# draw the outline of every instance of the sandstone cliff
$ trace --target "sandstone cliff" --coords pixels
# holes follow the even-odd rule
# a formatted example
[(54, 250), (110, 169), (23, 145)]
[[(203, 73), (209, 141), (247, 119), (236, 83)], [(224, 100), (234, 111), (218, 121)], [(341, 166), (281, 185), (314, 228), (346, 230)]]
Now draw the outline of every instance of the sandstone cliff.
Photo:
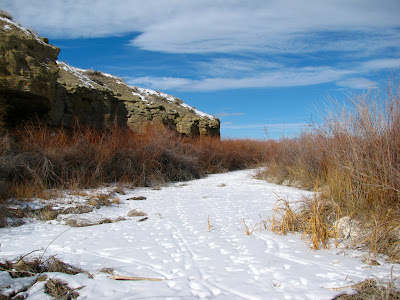
[(220, 121), (216, 118), (196, 110), (184, 103), (178, 98), (156, 91), (130, 86), (121, 79), (112, 75), (94, 71), (75, 68), (58, 61), (59, 73), (57, 95), (53, 108), (49, 113), (50, 119), (54, 125), (68, 125), (74, 123), (76, 116), (82, 122), (95, 127), (102, 127), (112, 123), (124, 124), (139, 132), (146, 122), (154, 122), (161, 123), (178, 132), (188, 136), (210, 135), (219, 136)]
[(40, 38), (35, 34), (5, 18), (0, 18), (0, 102), (7, 122), (12, 122), (16, 119), (23, 118), (33, 114), (42, 115), (49, 111), (54, 101), (56, 90), (58, 71), (56, 60), (60, 49), (48, 44), (46, 39)]
[(78, 69), (56, 60), (60, 50), (49, 44), (47, 40), (5, 18), (0, 17), (0, 108), (4, 121), (10, 124), (36, 115), (47, 120), (53, 126), (73, 126), (78, 119), (80, 124), (100, 128), (116, 123), (140, 131), (146, 122), (154, 122), (161, 123), (183, 135), (192, 136), (199, 136), (206, 135), (219, 136), (220, 122), (217, 118), (198, 111), (184, 103), (178, 98), (156, 91), (130, 86), (121, 79), (114, 76), (96, 71)]

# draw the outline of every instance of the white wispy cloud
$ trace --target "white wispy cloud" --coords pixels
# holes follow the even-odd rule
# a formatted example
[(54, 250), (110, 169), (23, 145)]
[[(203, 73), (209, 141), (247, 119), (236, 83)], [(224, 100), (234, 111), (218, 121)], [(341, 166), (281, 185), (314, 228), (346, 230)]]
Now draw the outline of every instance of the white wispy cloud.
[[(377, 1), (373, 0), (310, 0), (306, 3), (295, 0), (282, 1), (278, 0), (255, 0), (251, 1), (235, 0), (218, 1), (212, 0), (193, 1), (171, 0), (121, 0), (117, 2), (109, 0), (36, 0), (0, 0), (0, 7), (11, 12), (16, 20), (51, 38), (103, 37), (136, 33), (129, 45), (137, 48), (155, 52), (181, 54), (201, 54), (186, 57), (191, 72), (176, 76), (177, 72), (163, 72), (160, 77), (155, 70), (146, 69), (151, 75), (127, 79), (130, 84), (143, 86), (159, 90), (207, 91), (242, 88), (284, 87), (302, 86), (335, 82), (338, 86), (360, 88), (374, 85), (366, 76), (372, 72), (400, 67), (400, 40), (400, 0)], [(350, 65), (347, 56), (359, 63)], [(169, 65), (164, 68), (176, 69), (175, 65)]]
[(368, 71), (378, 71), (384, 69), (391, 69), (400, 68), (400, 58), (390, 58), (386, 59), (377, 59), (368, 61), (363, 63), (361, 67), (361, 69)]
[(227, 112), (223, 112), (215, 114), (216, 117), (220, 118), (224, 117), (237, 116), (245, 115), (245, 113), (239, 112), (235, 112), (231, 113)]
[(399, 34), (399, 20), (400, 2), (396, 0), (377, 1), (373, 0), (344, 0), (328, 1), (310, 0), (306, 3), (295, 0), (288, 0), (284, 2), (277, 0), (266, 1), (262, 0), (246, 1), (235, 0), (217, 1), (213, 0), (193, 1), (165, 0), (120, 0), (116, 3), (110, 0), (82, 0), (78, 1), (64, 0), (12, 0), (0, 0), (1, 7), (12, 12), (16, 19), (50, 37), (93, 37), (118, 35), (136, 31), (138, 35), (130, 44), (145, 50), (175, 53), (202, 53), (251, 51), (252, 52), (294, 52), (292, 53), (319, 51), (323, 49), (337, 51), (358, 51), (373, 48), (398, 47), (400, 39)]
[(235, 78), (217, 77), (201, 79), (172, 78), (168, 77), (151, 77), (127, 78), (127, 82), (132, 85), (138, 85), (153, 88), (169, 89), (173, 88), (177, 90), (188, 91), (210, 91), (230, 89), (249, 88), (276, 87), (283, 87), (302, 86), (333, 82), (341, 79), (347, 75), (352, 74), (352, 71), (336, 69), (329, 67), (306, 67), (302, 68), (289, 68), (282, 70), (278, 70), (254, 74), (248, 77)]
[(275, 61), (267, 60), (258, 58), (256, 59), (244, 57), (237, 58), (220, 58), (212, 59), (208, 61), (195, 62), (195, 66), (200, 74), (206, 74), (211, 77), (222, 77), (229, 76), (227, 77), (240, 76), (262, 72), (268, 70), (276, 69), (285, 67), (282, 64)]
[(365, 78), (353, 77), (355, 78), (350, 78), (336, 82), (336, 84), (337, 86), (349, 88), (354, 89), (369, 89), (377, 87), (378, 84), (375, 82)]
[(144, 77), (140, 77), (136, 78), (126, 77), (125, 79), (127, 83), (133, 86), (138, 86), (152, 89), (161, 90), (166, 90), (175, 89), (180, 90), (189, 87), (193, 84), (193, 80), (185, 78), (165, 77), (156, 77), (146, 76)]
[(377, 59), (351, 64), (345, 69), (335, 68), (328, 66), (306, 67), (288, 67), (283, 64), (266, 61), (243, 58), (237, 58), (235, 59), (214, 59), (210, 61), (197, 63), (198, 73), (202, 75), (201, 79), (150, 76), (131, 78), (127, 78), (128, 82), (133, 85), (140, 85), (155, 89), (174, 89), (184, 91), (211, 91), (231, 89), (250, 88), (291, 87), (313, 85), (327, 83), (334, 83), (340, 87), (359, 89), (375, 88), (378, 83), (365, 77), (369, 74), (383, 70), (390, 70), (400, 68), (400, 59)]

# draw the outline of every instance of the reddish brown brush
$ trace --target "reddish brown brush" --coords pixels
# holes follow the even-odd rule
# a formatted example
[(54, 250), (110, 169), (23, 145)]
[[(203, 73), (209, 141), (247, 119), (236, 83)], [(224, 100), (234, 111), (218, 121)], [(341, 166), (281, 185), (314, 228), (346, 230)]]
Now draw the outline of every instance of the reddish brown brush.
[(153, 185), (161, 182), (187, 180), (200, 177), (206, 174), (246, 168), (261, 162), (268, 155), (267, 142), (247, 140), (222, 140), (216, 137), (202, 137), (195, 139), (185, 138), (161, 125), (148, 125), (140, 134), (129, 129), (115, 126), (103, 130), (76, 126), (74, 129), (54, 128), (41, 124), (31, 123), (3, 135), (0, 145), (0, 168), (2, 172), (0, 180), (0, 189), (9, 192), (2, 197), (17, 196), (21, 198), (39, 196), (47, 189), (53, 187), (73, 188), (92, 187), (107, 182), (126, 182), (138, 186)]

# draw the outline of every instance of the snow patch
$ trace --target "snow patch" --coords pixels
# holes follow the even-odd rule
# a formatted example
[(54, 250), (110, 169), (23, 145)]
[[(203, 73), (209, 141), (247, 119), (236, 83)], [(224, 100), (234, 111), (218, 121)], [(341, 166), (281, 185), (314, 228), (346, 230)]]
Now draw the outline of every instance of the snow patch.
[(39, 36), (33, 32), (19, 25), (5, 17), (0, 17), (0, 21), (1, 20), (10, 24), (10, 25), (4, 25), (3, 28), (4, 28), (7, 26), (8, 26), (8, 30), (12, 29), (11, 25), (15, 27), (22, 31), (23, 32), (28, 36), (30, 36), (37, 40), (40, 44), (50, 47), (54, 47), (50, 45), (41, 40)]
[[(148, 104), (152, 102), (148, 100), (148, 96), (154, 96), (162, 98), (169, 102), (169, 103), (183, 107), (200, 116), (211, 119), (215, 119), (215, 117), (198, 110), (188, 104), (184, 103), (180, 99), (162, 92), (144, 88), (136, 87), (131, 86), (122, 81), (117, 77), (113, 75), (105, 73), (100, 73), (107, 77), (115, 79), (117, 84), (121, 84), (125, 85), (132, 90), (132, 95), (139, 96), (142, 101)], [(88, 70), (72, 67), (64, 63), (57, 61), (57, 64), (63, 69), (68, 72), (72, 73), (80, 79), (84, 86), (94, 88), (94, 82), (89, 77), (83, 74)]]
[(159, 91), (155, 91), (150, 89), (141, 88), (137, 88), (140, 93), (147, 96), (150, 95), (154, 95), (165, 99), (169, 102), (180, 106), (190, 110), (194, 112), (196, 114), (202, 117), (206, 117), (211, 119), (215, 119), (215, 117), (213, 116), (200, 111), (189, 105), (185, 103), (184, 103), (177, 98), (171, 95), (169, 95)]
[[(118, 77), (111, 74), (101, 72), (101, 73), (103, 76), (115, 79), (117, 79), (118, 81)], [(123, 83), (120, 81), (118, 82), (116, 83)]]
[(133, 92), (132, 93), (133, 95), (138, 96), (140, 97), (143, 102), (145, 102), (149, 103), (149, 102), (145, 97), (145, 96), (139, 93)]
[(66, 64), (62, 62), (58, 61), (57, 60), (57, 65), (65, 71), (74, 75), (81, 81), (83, 86), (90, 88), (94, 88), (93, 82), (90, 78), (83, 74), (86, 70), (78, 68), (73, 67)]
[(181, 106), (190, 109), (188, 110), (193, 110), (195, 114), (199, 115), (203, 117), (206, 117), (211, 119), (215, 119), (215, 117), (211, 115), (205, 113), (194, 108), (195, 107), (190, 106), (185, 103), (180, 103), (182, 104), (178, 104)]

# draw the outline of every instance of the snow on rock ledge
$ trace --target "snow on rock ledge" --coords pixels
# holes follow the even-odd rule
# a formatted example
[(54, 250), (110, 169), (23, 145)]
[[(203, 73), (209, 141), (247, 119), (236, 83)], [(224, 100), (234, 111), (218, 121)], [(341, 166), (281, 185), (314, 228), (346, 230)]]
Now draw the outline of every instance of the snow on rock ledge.
[(137, 131), (141, 131), (146, 123), (160, 123), (186, 136), (201, 136), (205, 135), (220, 136), (220, 123), (219, 119), (199, 111), (183, 102), (178, 98), (160, 92), (130, 86), (118, 77), (96, 71), (79, 69), (56, 60), (60, 49), (48, 44), (48, 40), (6, 18), (0, 17), (0, 101), (7, 108), (3, 118), (6, 124), (10, 125), (38, 116), (49, 121), (51, 125), (70, 127), (75, 125), (77, 118), (81, 125), (103, 128), (111, 124), (117, 123), (121, 126), (127, 126)]
[(131, 86), (125, 83), (124, 80), (115, 76), (97, 71), (74, 68), (62, 62), (57, 62), (59, 67), (59, 76), (58, 81), (60, 88), (56, 103), (49, 115), (54, 125), (61, 125), (68, 126), (72, 125), (77, 116), (81, 123), (100, 128), (111, 122), (127, 126), (136, 131), (141, 131), (146, 123), (161, 123), (181, 134), (192, 137), (209, 135), (218, 137), (220, 133), (220, 120), (205, 113), (201, 112), (186, 104), (179, 98), (157, 91)]
[(47, 43), (47, 39), (41, 37), (6, 18), (0, 17), (0, 102), (5, 109), (3, 118), (6, 123), (14, 123), (21, 119), (35, 115), (42, 116), (48, 112), (54, 101), (58, 69), (55, 61), (60, 50), (57, 48)]

